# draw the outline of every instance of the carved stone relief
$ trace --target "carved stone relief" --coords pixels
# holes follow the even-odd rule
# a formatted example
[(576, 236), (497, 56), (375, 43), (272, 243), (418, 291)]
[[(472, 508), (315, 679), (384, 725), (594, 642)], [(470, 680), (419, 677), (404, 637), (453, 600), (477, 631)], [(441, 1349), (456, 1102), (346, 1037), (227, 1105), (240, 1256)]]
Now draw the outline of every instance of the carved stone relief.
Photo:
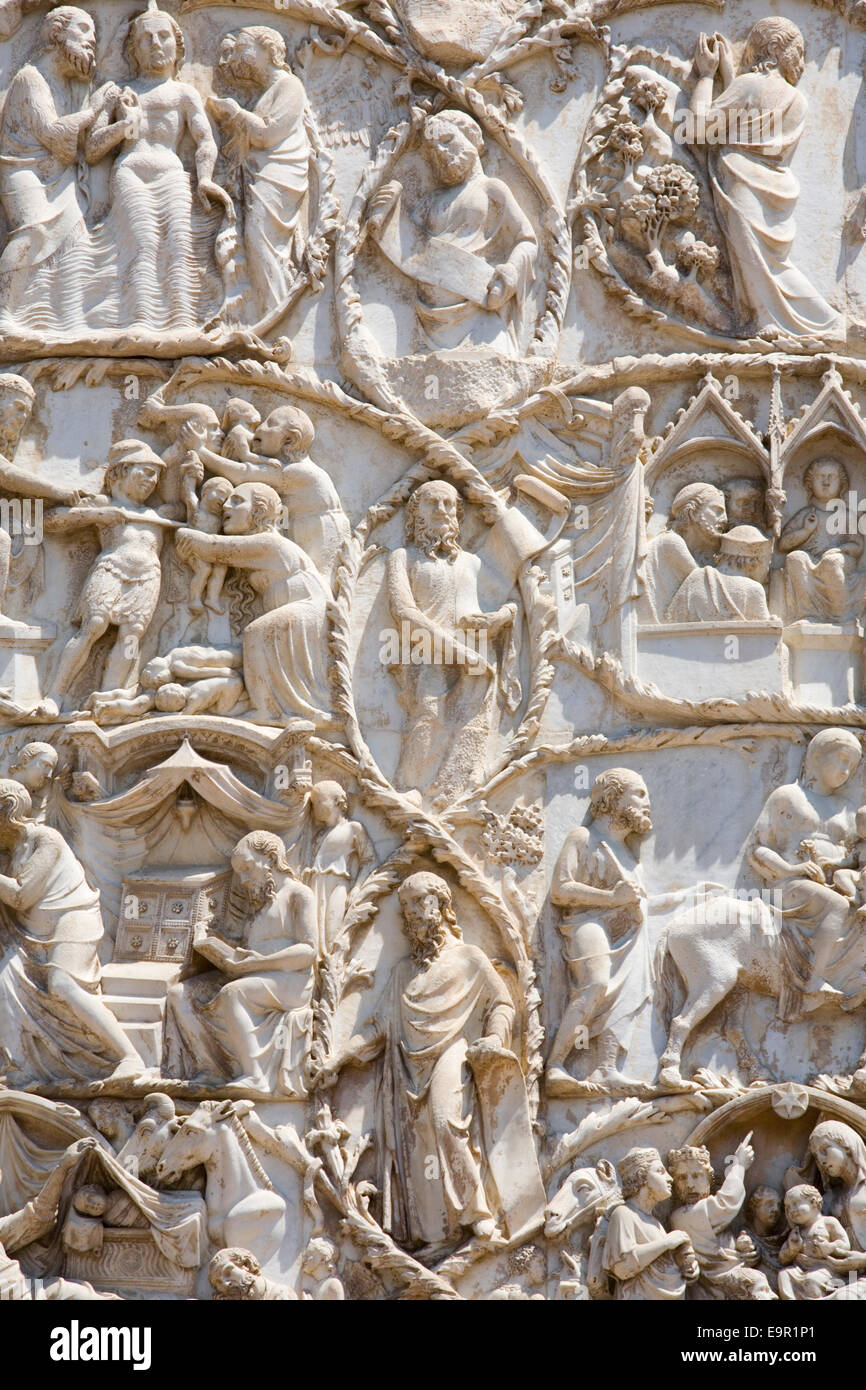
[(866, 47), (862, 17), (799, 1), (787, 18), (732, 0), (723, 8), (630, 3), (251, 0), (237, 14), (208, 1), (96, 0), (85, 8), (25, 0), (0, 9), (0, 1297), (12, 1299), (838, 1301), (866, 1297), (866, 553), (866, 322), (861, 73)]

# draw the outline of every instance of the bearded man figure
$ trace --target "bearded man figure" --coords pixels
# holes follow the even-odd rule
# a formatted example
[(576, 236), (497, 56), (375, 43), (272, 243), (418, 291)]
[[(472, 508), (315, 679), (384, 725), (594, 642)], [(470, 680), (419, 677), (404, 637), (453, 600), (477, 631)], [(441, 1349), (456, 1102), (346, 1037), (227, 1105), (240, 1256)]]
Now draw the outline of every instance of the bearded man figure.
[(641, 603), (644, 621), (663, 622), (674, 599), (687, 579), (698, 566), (706, 566), (714, 561), (727, 525), (725, 496), (720, 489), (709, 483), (689, 483), (676, 493), (670, 507), (669, 527), (648, 541), (642, 575), (644, 590)]
[(731, 1229), (746, 1200), (745, 1174), (754, 1159), (750, 1133), (726, 1161), (726, 1176), (713, 1195), (714, 1173), (708, 1150), (703, 1146), (685, 1146), (668, 1154), (668, 1168), (673, 1178), (675, 1202), (670, 1221), (671, 1229), (685, 1232), (691, 1241), (700, 1269), (700, 1284), (706, 1296), (716, 1299), (769, 1301), (776, 1297), (764, 1273), (757, 1269), (759, 1254), (749, 1234), (743, 1230), (735, 1237)]
[(383, 1227), (402, 1243), (433, 1250), (455, 1244), (466, 1234), (488, 1242), (504, 1230), (511, 1240), (543, 1213), (545, 1199), (536, 1159), (523, 1076), (511, 1047), (516, 1013), (509, 990), (481, 949), (463, 941), (448, 885), (437, 873), (413, 873), (398, 889), (403, 928), (411, 952), (394, 970), (371, 1020), (328, 1062), (328, 1080), (347, 1064), (363, 1065), (382, 1054), (383, 1068), (377, 1124)]
[[(270, 317), (284, 307), (301, 263), (306, 241), (302, 215), (308, 194), (311, 149), (304, 121), (306, 94), (302, 83), (290, 70), (283, 36), (267, 26), (250, 26), (225, 37), (220, 48), (219, 69), (227, 78), (252, 89), (257, 98), (254, 108), (246, 111), (235, 99), (211, 96), (206, 104), (210, 115), (224, 127), (229, 137), (222, 152), (229, 164), (239, 170), (243, 187), (245, 268), (257, 302), (257, 315)], [(241, 297), (236, 307), (239, 312), (249, 312)]]
[[(388, 600), (395, 625), (395, 658), (390, 667), (401, 689), (400, 700), (406, 715), (396, 786), (407, 788), (429, 788), (430, 799), (452, 800), (468, 783), (482, 778), (497, 709), (497, 695), (510, 713), (521, 699), (513, 632), (518, 608), (509, 603), (490, 613), (480, 611), (478, 584), (482, 559), (462, 549), (458, 540), (464, 504), (455, 487), (444, 481), (428, 481), (416, 489), (407, 503), (405, 524), (406, 546), (390, 554), (387, 569)], [(503, 650), (497, 654), (490, 639), (501, 637)]]
[(97, 162), (120, 136), (119, 127), (106, 119), (102, 138), (94, 144), (87, 138), (97, 119), (105, 115), (119, 97), (118, 87), (109, 82), (87, 99), (87, 87), (96, 63), (96, 34), (92, 18), (81, 9), (61, 5), (43, 19), (36, 55), (15, 74), (7, 93), (0, 125), (0, 202), (10, 230), (0, 260), (0, 331), (81, 331), (86, 321), (85, 295), (91, 276), (93, 250), (85, 223), (87, 192), (77, 177), (87, 161)]
[(436, 186), (413, 202), (398, 180), (387, 182), (372, 198), (366, 228), (388, 260), (415, 284), (415, 311), (424, 349), (455, 349), (467, 345), (512, 356), (519, 355), (519, 320), (530, 292), (539, 247), (533, 227), (511, 189), (500, 179), (487, 176), (480, 161), (485, 142), (480, 124), (467, 112), (448, 110), (427, 116), (421, 134), (422, 148)]
[(316, 901), (311, 889), (295, 880), (280, 839), (274, 834), (259, 829), (242, 838), (232, 851), (232, 869), (247, 898), (246, 946), (239, 947), (200, 927), (194, 937), (194, 949), (217, 969), (171, 987), (167, 998), (165, 1044), (166, 1072), (171, 1075), (219, 1084), (229, 1080), (269, 1094), (301, 1099), (307, 1095), (307, 1071), (312, 1029), (312, 999), (317, 942)]
[(586, 1083), (628, 1082), (617, 1067), (621, 1054), (627, 1052), (636, 1015), (651, 997), (653, 973), (646, 928), (647, 897), (639, 858), (641, 839), (653, 829), (647, 786), (638, 774), (624, 767), (603, 771), (595, 780), (590, 796), (590, 822), (569, 832), (556, 863), (551, 889), (551, 902), (563, 910), (560, 929), (569, 977), (570, 996), (549, 1056), (546, 1080), (547, 1094), (572, 1093), (576, 1084), (565, 1065), (577, 1043), (580, 1029), (587, 1043), (597, 1040), (599, 1060)]

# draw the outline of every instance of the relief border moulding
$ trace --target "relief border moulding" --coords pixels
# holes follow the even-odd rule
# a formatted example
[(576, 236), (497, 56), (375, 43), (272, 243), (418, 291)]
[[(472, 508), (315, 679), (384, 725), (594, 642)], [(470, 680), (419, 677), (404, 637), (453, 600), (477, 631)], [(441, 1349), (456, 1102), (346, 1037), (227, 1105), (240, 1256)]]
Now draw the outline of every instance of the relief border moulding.
[[(786, 1092), (790, 1092), (792, 1083), (778, 1083), (750, 1089), (741, 1096), (735, 1097), (700, 1120), (684, 1142), (690, 1145), (708, 1145), (716, 1134), (724, 1129), (733, 1118), (747, 1130), (770, 1102), (777, 1114), (785, 1115)], [(836, 1118), (852, 1125), (861, 1136), (866, 1140), (866, 1109), (820, 1087), (797, 1085), (794, 1109), (814, 1107), (826, 1113), (827, 1117)]]

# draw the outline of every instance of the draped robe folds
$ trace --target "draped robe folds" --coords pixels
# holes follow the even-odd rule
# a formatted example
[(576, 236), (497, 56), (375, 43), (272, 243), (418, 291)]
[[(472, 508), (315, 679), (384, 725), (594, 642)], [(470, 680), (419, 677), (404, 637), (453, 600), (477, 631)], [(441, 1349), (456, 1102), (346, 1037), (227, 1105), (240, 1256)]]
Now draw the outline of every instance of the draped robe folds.
[(682, 537), (676, 531), (664, 531), (646, 541), (642, 569), (643, 591), (640, 604), (644, 621), (660, 622), (665, 621), (668, 610), (681, 587), (697, 565)]
[(168, 166), (146, 181), (121, 153), (116, 160), (111, 175), (111, 205), (105, 219), (92, 232), (97, 254), (115, 257), (110, 280), (103, 280), (103, 303), (89, 315), (88, 326), (98, 329), (145, 327), (155, 330), (174, 331), (200, 326), (219, 305), (224, 290), (215, 266), (213, 246), (222, 219), (219, 211), (201, 209), (194, 197), (192, 178), (178, 158), (169, 156)]
[[(623, 651), (623, 626), (629, 606), (641, 595), (641, 606), (646, 607), (645, 590), (650, 586), (642, 566), (648, 550), (644, 513), (644, 465), (634, 450), (618, 450), (602, 465), (574, 457), (574, 446), (564, 448), (564, 441), (536, 420), (526, 423), (527, 440), (526, 457), (533, 460), (524, 466), (533, 478), (557, 490), (575, 505), (581, 523), (570, 522), (563, 528), (559, 540), (568, 542), (573, 579), (576, 623), (580, 614), (586, 616), (586, 629), (594, 633), (597, 648), (617, 655)], [(502, 447), (509, 460), (513, 454), (513, 440)], [(695, 564), (686, 550), (689, 569)]]
[[(834, 946), (823, 970), (825, 982), (845, 996), (841, 1002), (843, 1010), (850, 998), (852, 1006), (860, 999), (866, 955), (862, 933), (849, 900), (829, 884), (798, 877), (783, 880), (779, 886), (782, 900), (779, 940), (785, 976), (779, 1002), (779, 1017), (796, 1021), (801, 1015), (803, 995), (812, 974), (816, 932), (834, 932)], [(790, 862), (801, 855), (801, 841), (811, 839), (822, 841), (825, 858), (837, 861), (842, 858), (853, 827), (853, 809), (843, 802), (830, 815), (813, 805), (802, 785), (796, 782), (773, 790), (768, 798), (751, 840), (752, 849), (767, 848)]]
[(378, 1120), (379, 1185), (383, 1204), (383, 1227), (413, 1246), (437, 1243), (459, 1234), (460, 1228), (497, 1214), (507, 1221), (511, 1195), (508, 1190), (489, 1191), (485, 1181), (485, 1154), (497, 1140), (495, 1122), (481, 1116), (485, 1101), (477, 1089), (466, 1059), (467, 1047), (487, 1034), (494, 1013), (511, 1023), (515, 1011), (506, 987), (481, 949), (461, 942), (449, 942), (433, 961), (419, 969), (409, 958), (396, 966), (386, 989), (377, 1023), (386, 1038)]
[(794, 336), (840, 334), (841, 318), (789, 259), (796, 231), (794, 212), (800, 188), (790, 165), (804, 128), (807, 100), (776, 71), (742, 73), (718, 96), (705, 116), (708, 130), (717, 124), (725, 133), (725, 143), (709, 147), (709, 166), (716, 212), (728, 249), (738, 310), (743, 321), (754, 322), (757, 331), (776, 328)]
[(77, 174), (77, 136), (49, 129), (59, 116), (49, 84), (37, 67), (28, 63), (14, 76), (5, 100), (0, 137), (0, 202), (10, 230), (0, 261), (0, 325), (35, 331), (80, 331), (85, 310), (85, 295), (95, 269), (94, 251), (84, 219)]
[(287, 76), (272, 83), (252, 110), (265, 127), (262, 135), (239, 124), (232, 138), (233, 151), (241, 166), (244, 192), (244, 241), (248, 271), (260, 297), (259, 314), (267, 315), (285, 303), (302, 256), (304, 240), (302, 213), (308, 191), (311, 150), (304, 117), (295, 115), (295, 80)]
[[(244, 829), (251, 825), (283, 835), (294, 829), (299, 813), (284, 804), (266, 798), (242, 782), (228, 766), (202, 757), (185, 741), (165, 761), (147, 771), (131, 787), (103, 800), (79, 803), (59, 797), (59, 813), (75, 844), (87, 838), (89, 871), (100, 890), (109, 932), (119, 910), (121, 883), (146, 861), (165, 864), (176, 862), (176, 821), (171, 813), (179, 790), (186, 782), (198, 795), (202, 820), (214, 849), (214, 867), (226, 862)], [(180, 881), (185, 873), (182, 864), (177, 864)]]
[(641, 1300), (665, 1301), (685, 1299), (685, 1281), (673, 1254), (669, 1251), (660, 1255), (653, 1261), (639, 1268), (636, 1252), (642, 1246), (665, 1237), (665, 1228), (657, 1217), (641, 1210), (628, 1201), (614, 1208), (609, 1220), (603, 1256), (603, 1266), (616, 1280), (615, 1298), (622, 1301)]
[(736, 1249), (735, 1238), (730, 1226), (741, 1210), (746, 1196), (741, 1170), (733, 1166), (715, 1193), (673, 1211), (670, 1224), (672, 1230), (683, 1230), (689, 1237), (701, 1268), (701, 1284), (711, 1297), (725, 1299), (733, 1282), (730, 1276), (739, 1278), (745, 1264), (743, 1254)]
[[(823, 505), (816, 499), (810, 499), (809, 504), (796, 512), (782, 530), (781, 539), (800, 530), (810, 512), (818, 516), (818, 527), (787, 554), (784, 567), (785, 611), (789, 618), (813, 618), (834, 622), (861, 615), (866, 601), (866, 584), (858, 569), (861, 556), (852, 553), (852, 544), (856, 539), (849, 536), (841, 537), (834, 531), (832, 523), (835, 513), (832, 505)], [(848, 548), (844, 551), (840, 545), (844, 541)]]
[[(530, 291), (537, 255), (537, 239), (530, 223), (509, 188), (501, 181), (478, 173), (457, 189), (437, 190), (422, 199), (419, 209), (411, 217), (403, 216), (404, 190), (400, 187), (376, 237), (382, 252), (416, 284), (415, 308), (427, 349), (455, 349), (467, 344), (517, 356), (518, 346), (514, 315)], [(487, 294), (497, 266), (509, 261), (519, 276), (514, 296), (497, 311), (486, 310)]]
[(160, 1253), (184, 1270), (197, 1268), (206, 1250), (205, 1209), (201, 1195), (191, 1192), (157, 1192), (125, 1170), (114, 1154), (102, 1146), (83, 1154), (78, 1165), (67, 1173), (56, 1212), (41, 1209), (37, 1195), (64, 1153), (64, 1146), (54, 1147), (39, 1142), (29, 1134), (14, 1113), (0, 1113), (0, 1172), (3, 1176), (3, 1197), (10, 1214), (0, 1217), (0, 1298), (40, 1301), (81, 1297), (82, 1283), (72, 1284), (55, 1275), (63, 1266), (62, 1230), (76, 1190), (84, 1183), (97, 1183), (124, 1196), (138, 1223), (147, 1225)]
[(110, 207), (104, 219), (91, 230), (85, 223), (82, 193), (85, 165), (78, 155), (78, 140), (48, 129), (58, 114), (49, 84), (35, 65), (28, 65), (14, 78), (6, 98), (0, 142), (0, 201), (12, 231), (0, 258), (0, 321), (15, 329), (70, 334), (133, 327), (172, 331), (199, 326), (218, 308), (224, 292), (214, 257), (214, 240), (222, 220), (221, 210), (201, 210), (194, 195), (193, 181), (179, 157), (166, 147), (161, 168), (142, 177), (138, 142), (125, 142), (115, 158), (110, 177)]
[[(329, 595), (325, 584), (312, 561), (295, 545), (297, 567), (291, 576), (274, 580), (262, 594), (264, 614), (245, 625), (243, 636), (243, 667), (246, 689), (256, 713), (279, 724), (287, 717), (300, 717), (330, 724), (332, 718), (327, 712), (331, 703), (326, 670), (326, 608)], [(287, 538), (281, 538), (286, 546), (293, 545)]]
[(320, 955), (326, 955), (339, 935), (342, 928), (349, 894), (363, 867), (371, 862), (375, 857), (371, 842), (363, 826), (358, 822), (343, 820), (313, 841), (314, 853), (312, 864), (304, 868), (304, 875), (316, 897)]
[(266, 956), (298, 942), (317, 948), (314, 909), (309, 912), (310, 931), (307, 936), (299, 899), (313, 896), (307, 887), (291, 882), (254, 916), (247, 931), (245, 947), (265, 957), (253, 971), (234, 977), (215, 970), (193, 978), (169, 995), (166, 1013), (165, 1042), (166, 1073), (180, 1077), (208, 1074), (226, 1080), (236, 1079), (242, 1062), (236, 1055), (225, 1016), (233, 996), (248, 1016), (250, 1027), (245, 1041), (250, 1057), (268, 1080), (268, 1089), (285, 1097), (304, 1098), (307, 1094), (305, 1070), (309, 1054), (312, 1029), (313, 968), (291, 970), (280, 964), (269, 969)]
[(855, 1145), (856, 1176), (852, 1182), (826, 1184), (824, 1211), (839, 1220), (847, 1234), (853, 1251), (866, 1252), (866, 1145), (861, 1137), (851, 1130), (852, 1140)]
[[(482, 610), (477, 585), (482, 564), (478, 556), (461, 549), (453, 556), (429, 555), (414, 544), (390, 553), (387, 572), (390, 610), (401, 641), (400, 661), (390, 668), (401, 690), (400, 698), (406, 717), (396, 778), (398, 787), (430, 787), (432, 773), (437, 794), (455, 796), (473, 776), (482, 776), (489, 743), (501, 703), (510, 714), (516, 710), (521, 696), (517, 658), (517, 627), (513, 624), (488, 641), (460, 624)], [(465, 659), (467, 648), (480, 658), (474, 666)], [(421, 638), (429, 634), (432, 640), (425, 655)], [(442, 728), (450, 730), (450, 739), (442, 741)]]
[(88, 886), (83, 868), (58, 831), (42, 825), (38, 829), (39, 841), (57, 848), (57, 856), (46, 874), (39, 899), (32, 907), (15, 912), (5, 907), (1, 910), (7, 946), (0, 967), (0, 1045), (10, 1057), (14, 1066), (29, 1076), (52, 1078), (59, 1071), (80, 1079), (101, 1079), (116, 1065), (116, 1057), (104, 1054), (102, 1044), (79, 1018), (69, 1004), (47, 992), (47, 968), (60, 968), (90, 992), (97, 993), (101, 971), (96, 948), (104, 935), (98, 893)]
[(643, 486), (643, 465), (638, 458), (612, 458), (607, 465), (579, 462), (544, 461), (547, 467), (534, 467), (534, 473), (584, 507), (588, 523), (585, 528), (573, 533), (566, 527), (563, 536), (574, 535), (572, 557), (575, 603), (588, 605), (598, 650), (622, 653), (624, 619), (629, 606), (642, 590), (643, 582), (637, 571), (646, 547)]
[(759, 582), (746, 575), (730, 575), (710, 566), (693, 569), (686, 577), (678, 589), (665, 614), (665, 621), (673, 622), (770, 621), (765, 591)]
[[(595, 958), (584, 954), (579, 929), (585, 924), (600, 924), (610, 944), (607, 954), (610, 968), (609, 984), (604, 999), (597, 1003), (591, 1013), (589, 1008), (581, 1009), (581, 1019), (593, 1039), (606, 1030), (616, 1032), (623, 1048), (628, 1045), (634, 1018), (652, 996), (654, 974), (646, 922), (647, 911), (645, 900), (640, 906), (605, 909), (565, 909), (560, 925), (563, 955), (573, 982), (573, 999), (595, 999), (595, 983), (584, 979), (585, 964)], [(586, 838), (586, 831), (582, 829), (568, 833), (555, 869), (554, 882), (559, 888), (575, 884), (610, 890), (622, 882), (632, 881), (636, 886), (643, 886), (643, 870), (638, 862), (628, 863), (628, 851), (619, 845), (614, 853), (600, 837)]]
[(280, 478), (272, 483), (275, 489), (287, 502), (291, 538), (310, 558), (321, 574), (330, 580), (339, 551), (352, 534), (349, 520), (343, 509), (338, 492), (328, 473), (307, 456), (282, 466)]
[(833, 951), (824, 968), (825, 981), (844, 996), (841, 1006), (845, 1010), (847, 998), (859, 1003), (863, 984), (864, 950), (859, 938), (861, 929), (853, 917), (850, 901), (832, 887), (803, 878), (787, 880), (782, 887), (783, 919), (781, 941), (789, 982), (780, 999), (780, 1011), (783, 1017), (798, 1018), (801, 1005), (801, 991), (805, 990), (811, 974), (814, 951), (813, 936), (818, 929), (826, 930), (829, 924), (834, 924), (837, 935)]

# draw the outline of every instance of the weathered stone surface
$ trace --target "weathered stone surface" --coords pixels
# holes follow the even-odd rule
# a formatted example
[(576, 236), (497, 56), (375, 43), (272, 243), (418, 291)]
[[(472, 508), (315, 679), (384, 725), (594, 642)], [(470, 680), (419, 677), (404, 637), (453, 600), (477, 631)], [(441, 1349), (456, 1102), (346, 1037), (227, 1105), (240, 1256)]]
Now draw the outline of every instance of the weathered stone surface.
[(280, 0), (234, 8), (193, 0), (166, 9), (102, 0), (81, 8), (10, 0), (0, 18), (0, 1179), (0, 1298), (836, 1300), (866, 1296), (866, 759), (866, 558), (866, 162), (860, 82), (866, 39), (860, 12), (791, 0), (786, 18), (731, 0), (709, 20), (702, 7), (505, 0)]

